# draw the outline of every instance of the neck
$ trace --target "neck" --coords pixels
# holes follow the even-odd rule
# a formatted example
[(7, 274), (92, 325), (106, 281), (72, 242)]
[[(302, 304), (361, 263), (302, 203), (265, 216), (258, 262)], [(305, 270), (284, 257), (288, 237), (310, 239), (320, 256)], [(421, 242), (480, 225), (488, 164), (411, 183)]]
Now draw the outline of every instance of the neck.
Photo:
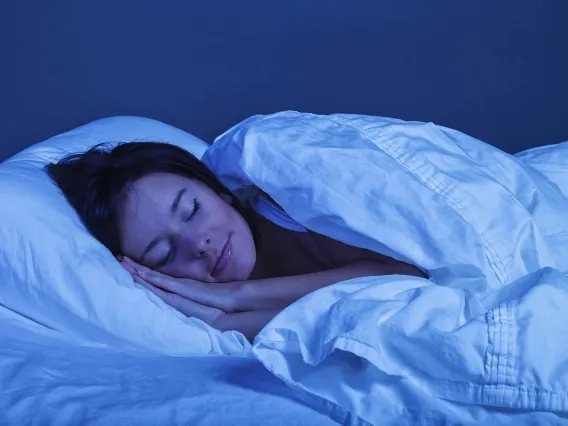
[(253, 212), (251, 219), (254, 220), (256, 255), (256, 261), (255, 266), (249, 278), (251, 280), (263, 279), (272, 277), (270, 265), (273, 261), (276, 254), (273, 249), (274, 245), (270, 243), (274, 241), (274, 229), (275, 225), (270, 222), (262, 216), (255, 212)]

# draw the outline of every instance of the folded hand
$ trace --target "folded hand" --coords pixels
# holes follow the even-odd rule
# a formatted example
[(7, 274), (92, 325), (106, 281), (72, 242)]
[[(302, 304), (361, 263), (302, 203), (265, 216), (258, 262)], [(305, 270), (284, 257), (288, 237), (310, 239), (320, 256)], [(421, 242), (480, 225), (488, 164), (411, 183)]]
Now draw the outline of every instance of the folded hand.
[(234, 302), (232, 298), (234, 286), (229, 283), (216, 284), (206, 283), (184, 278), (174, 278), (141, 265), (125, 257), (120, 260), (121, 265), (132, 275), (134, 281), (151, 291), (169, 305), (189, 317), (196, 317), (210, 324), (225, 314), (233, 311)]

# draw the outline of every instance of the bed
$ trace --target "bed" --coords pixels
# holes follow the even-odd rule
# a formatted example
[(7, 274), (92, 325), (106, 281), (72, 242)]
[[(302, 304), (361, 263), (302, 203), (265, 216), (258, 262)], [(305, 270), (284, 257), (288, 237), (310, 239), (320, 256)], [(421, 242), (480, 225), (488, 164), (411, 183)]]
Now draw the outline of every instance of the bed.
[[(428, 121), (462, 130), (509, 153), (568, 139), (565, 109), (568, 87), (566, 1), (465, 2), (347, 2), (338, 0), (270, 2), (260, 0), (205, 2), (135, 0), (72, 2), (12, 2), (0, 12), (0, 31), (3, 35), (0, 113), (0, 182), (0, 424), (355, 424), (564, 424), (566, 379), (559, 351), (566, 339), (564, 324), (563, 216), (555, 215), (567, 194), (566, 144), (532, 149), (510, 157), (460, 133), (438, 126), (404, 124), (382, 119), (334, 118), (343, 145), (358, 144), (344, 160), (353, 167), (312, 168), (313, 179), (333, 181), (341, 169), (348, 183), (357, 167), (389, 171), (401, 184), (377, 187), (379, 196), (388, 195), (392, 203), (362, 203), (345, 192), (329, 193), (329, 188), (298, 185), (302, 170), (282, 169), (276, 187), (262, 171), (267, 163), (292, 164), (289, 154), (302, 151), (317, 161), (336, 158), (337, 147), (308, 150), (322, 139), (293, 138), (288, 129), (298, 124), (304, 135), (329, 136), (329, 118), (284, 113), (266, 120), (282, 130), (277, 139), (255, 118), (225, 134), (216, 145), (232, 143), (234, 163), (211, 150), (205, 159), (241, 197), (259, 185), (276, 197), (297, 220), (343, 240), (411, 260), (436, 273), (438, 281), (364, 280), (339, 285), (303, 300), (275, 320), (253, 347), (235, 332), (222, 334), (182, 316), (145, 294), (87, 232), (40, 169), (47, 161), (100, 142), (158, 139), (175, 143), (202, 157), (215, 137), (246, 117), (290, 108), (323, 114), (341, 111)], [(487, 221), (484, 196), (508, 219)], [(457, 206), (442, 202), (449, 192), (472, 214), (459, 216)], [(440, 215), (445, 218), (408, 235), (407, 230)], [(352, 212), (376, 212), (348, 217), (339, 207), (352, 204)], [(455, 192), (456, 182), (470, 179), (470, 188)], [(452, 244), (433, 238), (433, 224)], [(350, 188), (369, 193), (371, 188), (351, 182)], [(265, 145), (263, 134), (281, 145)], [(368, 159), (356, 154), (374, 148)], [(356, 129), (372, 129), (363, 138)]]
[[(559, 424), (566, 420), (568, 409), (568, 372), (565, 367), (564, 343), (568, 330), (563, 314), (568, 298), (567, 284), (568, 228), (563, 214), (568, 211), (567, 143), (538, 148), (512, 156), (460, 132), (433, 124), (348, 114), (320, 115), (287, 111), (267, 116), (253, 116), (220, 135), (212, 146), (181, 130), (158, 121), (139, 117), (113, 117), (95, 121), (30, 147), (0, 165), (0, 336), (1, 424), (286, 424), (532, 424)], [(250, 345), (239, 332), (220, 332), (195, 319), (185, 317), (136, 284), (113, 256), (87, 233), (74, 211), (42, 170), (45, 163), (102, 142), (155, 141), (174, 143), (198, 155), (244, 203), (259, 190), (265, 191), (299, 223), (324, 235), (416, 264), (428, 272), (430, 279), (403, 277), (367, 277), (338, 284), (308, 295), (279, 314)]]

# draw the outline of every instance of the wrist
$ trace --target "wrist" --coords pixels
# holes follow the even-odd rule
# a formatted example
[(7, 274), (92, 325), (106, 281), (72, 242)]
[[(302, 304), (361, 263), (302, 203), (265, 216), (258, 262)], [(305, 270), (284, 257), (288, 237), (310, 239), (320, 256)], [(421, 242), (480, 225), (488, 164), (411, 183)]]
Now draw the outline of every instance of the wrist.
[(245, 294), (247, 290), (247, 281), (236, 281), (228, 283), (226, 288), (227, 292), (226, 296), (227, 304), (225, 312), (230, 313), (242, 312), (248, 310), (249, 310), (246, 302), (247, 298), (246, 298)]

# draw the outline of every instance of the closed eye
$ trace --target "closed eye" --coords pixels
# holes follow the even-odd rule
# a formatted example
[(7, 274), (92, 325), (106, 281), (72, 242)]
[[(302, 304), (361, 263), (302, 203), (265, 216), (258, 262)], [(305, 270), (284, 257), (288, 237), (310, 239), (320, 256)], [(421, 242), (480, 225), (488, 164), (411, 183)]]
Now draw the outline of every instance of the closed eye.
[(174, 258), (175, 254), (175, 248), (174, 243), (172, 239), (169, 240), (169, 241), (167, 254), (157, 263), (154, 265), (154, 269), (158, 269), (164, 266), (168, 263)]
[(201, 205), (195, 198), (193, 208), (191, 212), (185, 220), (184, 222), (188, 222), (190, 220), (195, 216), (201, 207)]
[[(155, 268), (160, 268), (164, 266), (170, 262), (174, 258), (175, 252), (175, 248), (172, 240), (169, 249), (165, 257), (159, 262), (155, 266)], [(193, 218), (197, 213), (201, 207), (201, 204), (194, 198), (194, 204), (192, 210), (188, 216), (183, 222), (187, 222)]]

